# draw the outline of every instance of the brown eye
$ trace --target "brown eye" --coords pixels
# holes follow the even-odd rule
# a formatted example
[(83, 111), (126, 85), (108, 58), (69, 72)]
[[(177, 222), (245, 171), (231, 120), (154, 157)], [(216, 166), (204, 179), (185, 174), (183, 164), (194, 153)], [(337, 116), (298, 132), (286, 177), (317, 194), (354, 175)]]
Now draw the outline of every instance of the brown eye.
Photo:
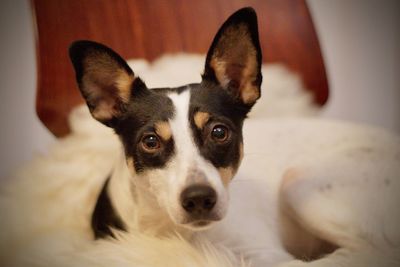
[(159, 138), (156, 135), (152, 134), (148, 134), (150, 135), (146, 135), (142, 138), (141, 143), (143, 149), (148, 152), (154, 152), (159, 149), (161, 145), (160, 142)]
[(227, 127), (226, 127), (222, 125), (218, 125), (214, 126), (211, 132), (211, 136), (213, 140), (219, 142), (223, 142), (227, 140), (228, 139), (228, 135), (229, 133)]

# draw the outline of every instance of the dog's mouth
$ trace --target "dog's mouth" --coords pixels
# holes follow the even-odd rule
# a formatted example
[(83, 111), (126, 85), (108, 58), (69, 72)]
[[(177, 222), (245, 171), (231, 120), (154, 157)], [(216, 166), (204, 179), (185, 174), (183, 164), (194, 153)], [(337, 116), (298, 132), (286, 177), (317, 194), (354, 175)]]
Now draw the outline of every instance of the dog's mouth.
[(204, 230), (209, 228), (214, 224), (221, 220), (222, 218), (215, 213), (211, 213), (206, 216), (193, 217), (189, 216), (182, 222), (180, 223), (183, 227), (198, 231), (200, 230)]
[(199, 231), (208, 229), (217, 221), (213, 220), (194, 220), (196, 221), (187, 222), (189, 223), (182, 224), (182, 226), (189, 229), (193, 231)]
[(195, 221), (190, 224), (192, 228), (196, 228), (194, 229), (199, 230), (207, 229), (216, 221), (204, 220), (198, 220), (200, 221)]

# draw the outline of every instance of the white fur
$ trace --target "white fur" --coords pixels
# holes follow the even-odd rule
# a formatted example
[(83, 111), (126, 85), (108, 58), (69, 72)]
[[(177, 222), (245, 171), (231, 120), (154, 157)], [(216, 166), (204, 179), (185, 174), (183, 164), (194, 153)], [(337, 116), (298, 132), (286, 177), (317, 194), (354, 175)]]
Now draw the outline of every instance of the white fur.
[[(98, 194), (104, 181), (115, 166), (115, 161), (120, 162), (117, 171), (126, 176), (130, 174), (121, 159), (121, 147), (115, 135), (110, 130), (91, 119), (85, 107), (73, 111), (71, 122), (73, 133), (55, 144), (46, 156), (38, 157), (0, 186), (0, 266), (7, 266), (242, 266), (326, 266), (400, 266), (400, 216), (398, 206), (400, 202), (400, 138), (385, 131), (369, 127), (317, 119), (268, 119), (254, 118), (245, 122), (244, 133), (245, 153), (242, 165), (230, 187), (230, 206), (225, 219), (206, 232), (197, 232), (191, 235), (189, 231), (171, 226), (169, 215), (162, 212), (159, 201), (146, 195), (149, 186), (156, 187), (155, 177), (150, 184), (122, 184), (113, 177), (110, 190), (115, 192), (112, 200), (124, 205), (118, 205), (120, 213), (131, 218), (130, 233), (116, 232), (117, 240), (93, 241), (90, 231), (90, 217)], [(279, 200), (281, 195), (292, 210), (292, 215), (312, 233), (341, 245), (341, 249), (330, 255), (314, 262), (306, 263), (296, 260), (285, 251), (280, 235), (280, 221)], [(192, 144), (188, 134), (178, 143), (193, 161), (198, 162), (197, 154), (191, 149)], [(178, 117), (172, 122), (175, 136), (179, 134), (179, 126), (184, 134), (187, 126)], [(177, 106), (186, 109), (188, 95), (171, 96)], [(132, 191), (139, 200), (133, 207), (127, 202)], [(147, 175), (157, 177), (157, 172)], [(160, 185), (164, 190), (168, 185)], [(189, 164), (181, 166), (188, 168)], [(213, 172), (210, 167), (207, 172)]]
[[(313, 262), (311, 266), (395, 266), (400, 263), (400, 238), (399, 233), (400, 213), (398, 208), (400, 187), (400, 138), (382, 130), (364, 126), (315, 119), (263, 120), (249, 120), (245, 125), (245, 156), (240, 170), (231, 186), (231, 199), (232, 205), (224, 222), (212, 229), (211, 238), (216, 233), (231, 237), (226, 245), (238, 248), (246, 258), (251, 258), (255, 266), (272, 266), (286, 256), (279, 238), (279, 191), (287, 169), (296, 169), (297, 173), (291, 180), (292, 185), (284, 190), (284, 196), (296, 213), (298, 219), (311, 232), (343, 247), (331, 257)], [(279, 266), (302, 266), (308, 263), (293, 261)], [(369, 262), (380, 262), (380, 265), (362, 265)], [(237, 216), (237, 210), (241, 210), (241, 216)], [(387, 185), (386, 179), (390, 180), (390, 186)]]
[[(221, 245), (216, 245), (200, 237), (194, 237), (189, 241), (172, 230), (161, 238), (153, 236), (162, 230), (155, 229), (162, 224), (162, 216), (145, 225), (131, 224), (130, 234), (116, 233), (118, 240), (93, 241), (89, 223), (96, 199), (104, 181), (115, 166), (114, 161), (120, 159), (120, 144), (111, 130), (94, 121), (88, 113), (86, 107), (81, 107), (72, 113), (73, 134), (54, 145), (49, 152), (49, 156), (39, 158), (23, 168), (11, 179), (4, 181), (1, 188), (0, 201), (1, 226), (4, 231), (0, 231), (0, 266), (166, 266), (248, 266)], [(132, 216), (146, 216), (147, 208), (137, 205)], [(125, 201), (122, 190), (118, 198), (113, 200)]]
[[(186, 215), (180, 204), (179, 196), (182, 191), (192, 183), (190, 180), (196, 180), (196, 183), (203, 184), (207, 184), (213, 188), (217, 194), (217, 202), (214, 209), (218, 217), (222, 218), (225, 214), (227, 209), (228, 195), (226, 189), (223, 185), (221, 178), (217, 170), (212, 164), (208, 162), (201, 156), (197, 147), (194, 142), (192, 133), (188, 118), (190, 97), (190, 91), (188, 90), (180, 94), (173, 93), (168, 96), (172, 99), (175, 109), (175, 116), (170, 122), (172, 132), (175, 143), (176, 152), (173, 160), (168, 167), (171, 171), (171, 175), (167, 176), (170, 195), (166, 202), (169, 203), (170, 213), (179, 214), (180, 219), (176, 220), (175, 223), (180, 223), (185, 220)], [(191, 177), (200, 171), (205, 176)], [(154, 178), (159, 180), (159, 176)], [(171, 216), (173, 218), (178, 216)]]
[[(91, 133), (87, 130), (72, 135), (56, 144), (47, 157), (39, 159), (26, 168), (8, 184), (3, 184), (0, 204), (2, 217), (1, 226), (8, 231), (1, 231), (1, 252), (2, 266), (219, 266), (240, 266), (241, 256), (256, 266), (274, 266), (279, 263), (283, 266), (301, 266), (306, 263), (291, 261), (292, 257), (283, 249), (278, 232), (279, 225), (277, 203), (280, 180), (287, 168), (294, 167), (303, 170), (293, 193), (289, 193), (293, 203), (312, 229), (318, 230), (319, 225), (341, 242), (345, 247), (324, 260), (327, 264), (317, 265), (318, 261), (310, 263), (317, 266), (338, 266), (341, 262), (347, 266), (362, 266), (366, 262), (377, 262), (382, 266), (393, 266), (398, 262), (399, 234), (397, 226), (399, 222), (397, 204), (399, 200), (399, 171), (400, 143), (399, 138), (380, 130), (348, 124), (315, 120), (253, 120), (247, 121), (245, 128), (245, 158), (237, 176), (232, 183), (230, 208), (226, 218), (206, 233), (195, 234), (192, 238), (172, 234), (161, 238), (133, 230), (132, 234), (119, 233), (116, 241), (106, 240), (93, 243), (89, 234), (88, 220), (100, 187), (112, 165), (110, 158), (118, 156), (118, 143), (114, 135), (99, 125), (95, 125)], [(332, 189), (337, 191), (339, 198), (334, 194), (322, 194), (316, 189), (328, 180), (332, 182)], [(82, 128), (87, 127), (87, 123), (93, 123), (87, 113), (82, 120)], [(366, 174), (371, 178), (369, 183), (360, 183)], [(391, 187), (384, 187), (385, 178), (390, 178)], [(172, 251), (177, 254), (169, 256)]]
[[(110, 182), (109, 192), (113, 205), (122, 219), (126, 223), (129, 230), (148, 232), (159, 235), (168, 232), (179, 231), (182, 235), (187, 233), (180, 228), (184, 227), (192, 229), (194, 228), (189, 222), (190, 217), (181, 206), (180, 195), (183, 190), (194, 183), (207, 184), (216, 191), (218, 200), (213, 210), (214, 215), (221, 218), (225, 215), (228, 203), (228, 194), (226, 189), (223, 185), (217, 169), (200, 156), (198, 149), (193, 140), (188, 118), (190, 91), (188, 90), (180, 94), (172, 93), (168, 95), (174, 105), (175, 115), (169, 122), (174, 140), (175, 152), (164, 168), (151, 169), (138, 173), (130, 173), (124, 159), (123, 153), (118, 157), (115, 166)], [(205, 174), (200, 176), (196, 173)]]

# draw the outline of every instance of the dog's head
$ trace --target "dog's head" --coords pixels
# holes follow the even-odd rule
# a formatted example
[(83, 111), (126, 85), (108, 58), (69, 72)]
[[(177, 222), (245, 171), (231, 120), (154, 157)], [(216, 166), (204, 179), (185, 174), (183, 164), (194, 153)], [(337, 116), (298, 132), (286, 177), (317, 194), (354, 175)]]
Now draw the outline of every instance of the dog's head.
[(176, 88), (148, 89), (143, 81), (135, 75), (124, 60), (116, 53), (103, 45), (89, 41), (77, 41), (70, 47), (70, 56), (76, 72), (76, 77), (81, 91), (94, 118), (115, 130), (124, 145), (127, 164), (136, 183), (141, 185), (154, 195), (161, 208), (165, 209), (174, 223), (194, 229), (200, 229), (224, 217), (227, 209), (228, 199), (227, 186), (239, 167), (243, 152), (242, 131), (243, 120), (260, 95), (261, 75), (261, 55), (258, 34), (256, 13), (250, 7), (238, 11), (229, 18), (220, 29), (214, 39), (207, 55), (204, 72), (201, 84), (192, 84)]

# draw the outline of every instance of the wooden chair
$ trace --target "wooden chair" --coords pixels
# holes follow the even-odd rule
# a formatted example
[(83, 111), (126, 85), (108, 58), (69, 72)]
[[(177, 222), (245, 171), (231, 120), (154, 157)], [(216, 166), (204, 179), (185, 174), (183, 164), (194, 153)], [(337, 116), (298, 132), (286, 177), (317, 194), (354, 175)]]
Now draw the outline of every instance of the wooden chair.
[(83, 102), (75, 83), (73, 70), (68, 58), (67, 51), (71, 42), (78, 39), (91, 39), (105, 44), (115, 50), (125, 58), (145, 58), (151, 61), (162, 54), (182, 51), (187, 52), (206, 53), (214, 35), (225, 19), (236, 10), (244, 6), (253, 6), (258, 13), (260, 38), (264, 62), (282, 62), (301, 76), (307, 89), (312, 91), (316, 103), (323, 105), (328, 99), (328, 84), (319, 44), (309, 11), (304, 0), (203, 0), (199, 1), (177, 0), (32, 0), (36, 30), (37, 61), (38, 75), (38, 85), (36, 105), (37, 113), (41, 121), (59, 138), (69, 132), (67, 117), (73, 107)]

